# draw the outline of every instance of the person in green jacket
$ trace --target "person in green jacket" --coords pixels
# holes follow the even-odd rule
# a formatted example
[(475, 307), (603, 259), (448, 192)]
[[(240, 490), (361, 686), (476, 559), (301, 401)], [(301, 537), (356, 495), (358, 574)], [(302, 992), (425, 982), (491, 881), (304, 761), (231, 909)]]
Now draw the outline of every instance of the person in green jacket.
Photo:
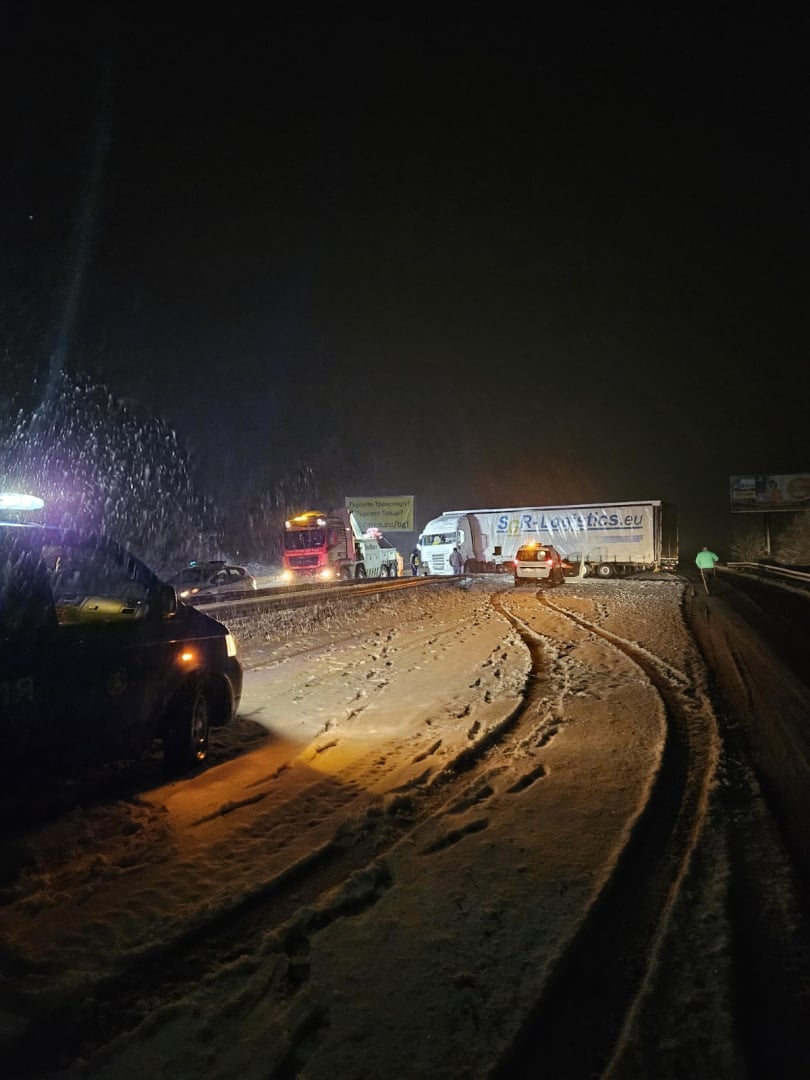
[(713, 581), (715, 577), (715, 567), (720, 558), (717, 555), (704, 546), (701, 551), (697, 554), (695, 562), (700, 570), (705, 589), (707, 594), (712, 594), (709, 585), (709, 580)]

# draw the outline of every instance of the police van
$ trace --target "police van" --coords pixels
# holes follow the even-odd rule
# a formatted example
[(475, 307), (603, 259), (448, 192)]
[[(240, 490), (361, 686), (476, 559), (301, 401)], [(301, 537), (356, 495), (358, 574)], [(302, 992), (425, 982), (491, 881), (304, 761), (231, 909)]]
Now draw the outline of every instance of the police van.
[(545, 585), (550, 586), (562, 584), (564, 575), (562, 558), (557, 550), (551, 545), (542, 545), (535, 542), (530, 542), (520, 546), (516, 552), (514, 564), (514, 583), (517, 587), (525, 581), (532, 582), (541, 582)]
[(12, 770), (27, 762), (49, 769), (73, 762), (92, 763), (135, 757), (161, 739), (165, 759), (172, 768), (182, 770), (202, 763), (208, 755), (210, 728), (228, 723), (239, 709), (243, 674), (234, 639), (224, 624), (179, 601), (173, 587), (164, 583), (142, 562), (111, 539), (31, 522), (27, 513), (38, 504), (29, 496), (0, 495), (0, 735), (3, 751), (0, 769)]

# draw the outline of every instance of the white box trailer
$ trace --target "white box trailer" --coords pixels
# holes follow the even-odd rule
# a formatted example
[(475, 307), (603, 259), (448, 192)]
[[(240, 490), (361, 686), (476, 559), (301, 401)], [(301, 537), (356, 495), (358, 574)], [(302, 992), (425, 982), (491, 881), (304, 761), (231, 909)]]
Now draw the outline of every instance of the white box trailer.
[(447, 511), (425, 524), (418, 541), (424, 574), (451, 575), (449, 556), (455, 545), (461, 551), (467, 573), (494, 572), (511, 568), (517, 548), (531, 541), (554, 546), (582, 576), (614, 577), (645, 570), (676, 570), (678, 562), (677, 513), (674, 505), (658, 500), (579, 505)]

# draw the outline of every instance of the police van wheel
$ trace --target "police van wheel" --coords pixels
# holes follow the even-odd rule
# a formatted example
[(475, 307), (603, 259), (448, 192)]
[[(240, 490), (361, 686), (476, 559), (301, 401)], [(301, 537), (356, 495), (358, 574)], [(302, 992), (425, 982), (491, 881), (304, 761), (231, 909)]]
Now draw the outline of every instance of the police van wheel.
[(203, 685), (195, 684), (187, 687), (180, 693), (174, 704), (163, 739), (164, 757), (171, 770), (184, 770), (200, 764), (207, 759), (209, 746), (211, 704), (208, 695)]
[(366, 571), (364, 565), (357, 565), (355, 572), (355, 580), (366, 579)]

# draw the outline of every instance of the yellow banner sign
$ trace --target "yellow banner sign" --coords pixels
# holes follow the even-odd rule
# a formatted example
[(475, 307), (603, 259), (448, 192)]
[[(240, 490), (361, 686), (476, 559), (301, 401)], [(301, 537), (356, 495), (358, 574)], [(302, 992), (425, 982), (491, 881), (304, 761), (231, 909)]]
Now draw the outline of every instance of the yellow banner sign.
[(413, 496), (386, 496), (382, 497), (346, 497), (345, 504), (347, 509), (353, 512), (363, 531), (373, 528), (379, 529), (382, 533), (403, 532), (410, 532), (414, 530), (413, 521)]

